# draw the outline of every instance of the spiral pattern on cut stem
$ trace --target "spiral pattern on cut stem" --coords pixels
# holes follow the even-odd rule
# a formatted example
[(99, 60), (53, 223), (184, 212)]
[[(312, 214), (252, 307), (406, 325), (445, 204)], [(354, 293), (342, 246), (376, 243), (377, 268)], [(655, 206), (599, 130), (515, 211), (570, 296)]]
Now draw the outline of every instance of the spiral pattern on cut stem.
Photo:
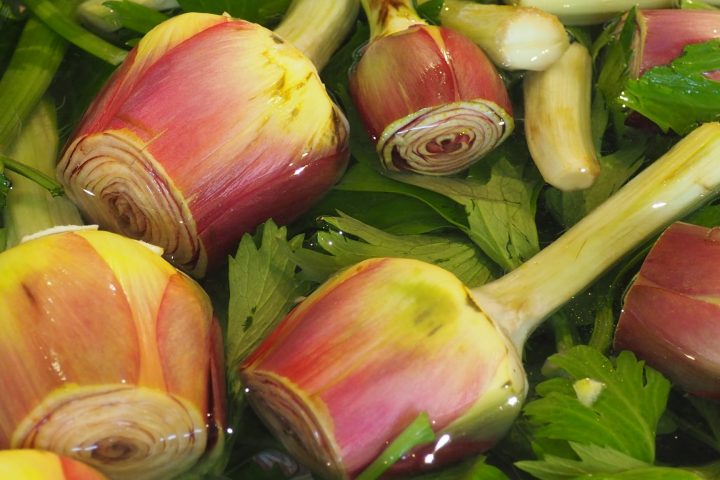
[(208, 439), (208, 428), (203, 417), (198, 410), (180, 399), (151, 389), (119, 385), (107, 385), (94, 387), (71, 387), (55, 392), (33, 410), (18, 427), (13, 436), (12, 448), (33, 448), (51, 451), (82, 461), (116, 480), (146, 480), (170, 478), (192, 467), (205, 452)]
[(377, 149), (386, 168), (395, 171), (408, 171), (428, 175), (449, 175), (463, 170), (478, 160), (505, 140), (513, 130), (514, 123), (512, 116), (496, 103), (484, 100), (448, 103), (441, 106), (423, 109), (414, 114), (391, 123), (383, 132), (377, 143)]
[(181, 268), (200, 276), (204, 273), (207, 263), (205, 251), (198, 237), (194, 220), (182, 195), (174, 186), (161, 165), (157, 163), (147, 151), (142, 141), (127, 130), (109, 130), (104, 132), (80, 137), (68, 148), (58, 167), (58, 176), (68, 195), (90, 220), (103, 228), (162, 247), (166, 258)]
[(255, 372), (247, 372), (243, 377), (243, 381), (250, 392), (248, 398), (255, 411), (293, 457), (313, 471), (327, 472), (327, 478), (346, 478), (338, 447), (328, 435), (330, 426), (323, 426), (316, 414), (309, 406), (310, 402), (302, 398), (284, 383), (272, 375)]

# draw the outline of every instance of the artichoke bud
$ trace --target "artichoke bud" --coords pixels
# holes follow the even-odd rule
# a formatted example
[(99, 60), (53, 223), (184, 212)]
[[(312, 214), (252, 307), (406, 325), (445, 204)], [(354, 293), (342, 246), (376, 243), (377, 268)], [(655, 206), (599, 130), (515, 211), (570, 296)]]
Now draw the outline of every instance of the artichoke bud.
[(0, 449), (44, 449), (81, 461), (116, 479), (165, 479), (184, 472), (218, 453), (223, 444), (224, 407), (224, 386), (220, 332), (207, 295), (191, 278), (175, 269), (153, 250), (138, 242), (112, 233), (93, 230), (76, 230), (42, 236), (25, 242), (0, 254), (0, 307), (4, 313), (0, 326), (0, 384), (8, 394), (0, 406)]
[(271, 217), (281, 224), (292, 220), (310, 206), (335, 183), (344, 170), (348, 157), (348, 122), (327, 93), (313, 64), (300, 51), (260, 25), (219, 15), (189, 13), (168, 19), (145, 36), (104, 88), (89, 109), (59, 163), (58, 176), (67, 193), (92, 223), (132, 238), (141, 239), (164, 248), (166, 258), (197, 277), (226, 259), (243, 233), (253, 231), (257, 225)]
[(720, 355), (717, 348), (720, 332), (720, 275), (717, 267), (720, 263), (720, 230), (676, 222), (661, 235), (647, 256), (639, 272), (627, 292), (615, 335), (615, 348), (619, 350), (631, 350), (669, 378), (677, 385), (698, 396), (720, 398)]
[(26, 449), (0, 450), (0, 478), (24, 480), (107, 480), (107, 477), (91, 467), (76, 460), (46, 451)]
[(486, 450), (504, 434), (516, 416), (527, 388), (522, 365), (514, 347), (473, 302), (466, 287), (454, 275), (439, 267), (409, 259), (370, 259), (340, 273), (296, 307), (240, 368), (240, 375), (248, 390), (250, 403), (291, 454), (323, 478), (354, 478), (420, 413), (428, 413), (438, 442), (418, 447), (395, 466), (398, 471), (413, 472), (438, 466)]
[[(408, 28), (397, 27), (398, 5), (410, 2), (362, 2), (370, 19), (380, 24), (370, 26), (377, 30), (350, 73), (350, 91), (361, 118), (378, 151), (383, 166), (392, 171), (408, 171), (431, 175), (447, 175), (461, 171), (482, 157), (506, 139), (514, 128), (511, 103), (503, 80), (485, 53), (469, 39), (451, 29), (427, 25), (419, 19), (400, 23)], [(401, 20), (410, 15), (411, 5), (403, 5)], [(381, 14), (371, 10), (380, 8)]]

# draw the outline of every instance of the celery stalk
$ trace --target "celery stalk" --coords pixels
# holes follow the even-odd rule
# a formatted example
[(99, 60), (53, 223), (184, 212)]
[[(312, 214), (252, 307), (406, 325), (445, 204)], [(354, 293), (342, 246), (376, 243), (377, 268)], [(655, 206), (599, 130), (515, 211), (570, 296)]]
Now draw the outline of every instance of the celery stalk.
[[(4, 211), (4, 223), (7, 229), (6, 249), (16, 245), (26, 236), (51, 227), (65, 225), (81, 225), (82, 221), (76, 207), (64, 196), (53, 196), (45, 187), (17, 173), (5, 172), (12, 184)], [(19, 164), (29, 166), (49, 176), (54, 176), (55, 165), (58, 151), (59, 141), (54, 105), (46, 100), (42, 100), (27, 120), (22, 131), (8, 153)]]

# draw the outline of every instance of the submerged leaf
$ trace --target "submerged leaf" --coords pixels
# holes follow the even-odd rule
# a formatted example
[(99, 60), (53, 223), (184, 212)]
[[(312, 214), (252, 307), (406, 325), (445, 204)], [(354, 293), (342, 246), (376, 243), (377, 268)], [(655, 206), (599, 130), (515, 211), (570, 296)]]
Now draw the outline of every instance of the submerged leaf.
[(295, 275), (296, 265), (290, 255), (291, 247), (301, 245), (302, 237), (296, 237), (290, 240), (286, 240), (286, 229), (278, 227), (270, 220), (262, 228), (257, 238), (247, 235), (243, 236), (235, 256), (229, 259), (229, 283), (230, 295), (226, 349), (227, 362), (230, 370), (242, 361), (287, 313), (299, 297), (307, 292), (302, 282)]
[[(536, 387), (540, 398), (526, 405), (525, 410), (535, 428), (535, 437), (610, 448), (646, 464), (653, 464), (655, 457), (655, 437), (657, 424), (665, 408), (671, 384), (660, 374), (636, 359), (632, 353), (625, 351), (620, 353), (614, 364), (595, 349), (585, 346), (578, 346), (559, 354), (553, 355), (549, 360), (550, 364), (564, 371), (568, 376), (553, 378), (541, 383)], [(606, 385), (596, 400), (590, 407), (581, 403), (572, 387), (573, 382), (587, 377)]]

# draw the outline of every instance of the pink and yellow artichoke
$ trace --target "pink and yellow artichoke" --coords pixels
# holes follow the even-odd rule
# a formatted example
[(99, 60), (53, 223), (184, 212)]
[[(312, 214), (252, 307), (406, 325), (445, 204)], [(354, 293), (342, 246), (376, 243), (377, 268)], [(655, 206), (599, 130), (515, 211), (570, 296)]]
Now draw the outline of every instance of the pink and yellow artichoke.
[(0, 450), (0, 478), (12, 480), (107, 480), (107, 477), (87, 465), (75, 460), (46, 451), (23, 449), (18, 450)]
[(190, 13), (168, 19), (145, 36), (97, 97), (74, 134), (58, 166), (58, 176), (68, 194), (92, 224), (160, 246), (174, 264), (199, 277), (231, 254), (240, 236), (271, 217), (281, 224), (295, 218), (327, 191), (342, 174), (348, 158), (347, 121), (327, 93), (311, 60), (271, 31), (255, 24), (218, 15)]
[(0, 308), (3, 313), (0, 323), (0, 391), (4, 392), (0, 408), (0, 449), (34, 448), (48, 450), (86, 463), (114, 479), (164, 479), (189, 470), (221, 448), (224, 422), (224, 386), (221, 335), (207, 295), (190, 277), (178, 271), (147, 245), (111, 233), (92, 230), (77, 230), (43, 236), (19, 245), (0, 254)]
[(699, 396), (720, 398), (720, 352), (717, 347), (720, 340), (720, 231), (679, 222), (674, 224), (663, 233), (646, 258), (636, 278), (627, 292), (615, 336), (615, 349), (631, 350), (684, 389)]
[(488, 449), (504, 434), (517, 415), (526, 391), (524, 371), (514, 347), (474, 303), (467, 289), (454, 275), (436, 266), (408, 259), (373, 259), (350, 268), (329, 281), (295, 308), (239, 369), (254, 409), (294, 456), (323, 478), (353, 478), (380, 454), (384, 448), (420, 414), (426, 412), (437, 435), (437, 442), (419, 448), (395, 465), (396, 470), (410, 472), (436, 467)]
[(383, 166), (392, 171), (408, 171), (431, 175), (446, 175), (459, 172), (478, 160), (506, 139), (514, 128), (511, 103), (503, 80), (485, 53), (469, 39), (451, 29), (428, 25), (417, 16), (410, 0), (362, 0), (371, 25), (371, 39), (350, 75), (350, 90), (355, 104), (370, 136), (375, 143)]

